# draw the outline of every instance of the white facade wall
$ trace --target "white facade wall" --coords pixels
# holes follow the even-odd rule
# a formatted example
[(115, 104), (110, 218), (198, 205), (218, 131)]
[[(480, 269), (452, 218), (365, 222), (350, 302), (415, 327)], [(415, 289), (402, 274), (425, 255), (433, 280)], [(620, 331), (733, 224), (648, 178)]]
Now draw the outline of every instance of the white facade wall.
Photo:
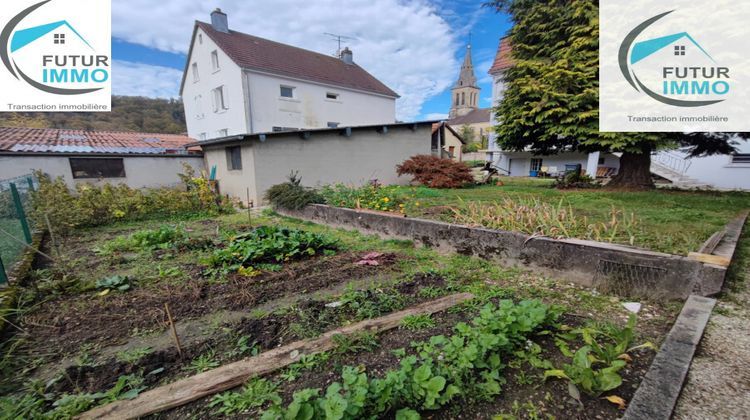
[[(547, 167), (549, 172), (553, 166), (558, 172), (565, 172), (565, 165), (580, 164), (583, 170), (587, 170), (587, 165), (589, 158), (589, 154), (583, 153), (561, 153), (556, 155), (540, 156), (536, 156), (528, 152), (505, 152), (500, 155), (499, 164), (495, 164), (504, 169), (510, 170), (510, 176), (515, 176), (526, 177), (530, 176), (531, 164), (531, 159), (542, 159), (542, 166)], [(597, 167), (602, 167), (619, 168), (619, 158), (615, 155), (603, 153), (599, 156), (605, 160), (602, 164), (597, 163)]]
[[(196, 33), (192, 52), (189, 58), (182, 95), (189, 137), (200, 140), (223, 137), (222, 130), (227, 130), (227, 136), (250, 133), (244, 91), (242, 70), (199, 28)], [(226, 109), (221, 109), (216, 113), (213, 106), (214, 102), (212, 90), (224, 86), (224, 97)], [(217, 71), (213, 70), (211, 54), (217, 50), (219, 66)], [(194, 80), (192, 64), (197, 64), (198, 72), (198, 81)]]
[[(118, 184), (122, 183), (134, 188), (172, 187), (181, 185), (181, 181), (178, 175), (183, 172), (183, 163), (187, 163), (197, 171), (204, 170), (204, 161), (202, 156), (166, 157), (144, 156), (123, 157), (126, 178), (88, 179), (73, 179), (68, 156), (61, 156), (47, 155), (43, 156), (15, 155), (0, 155), (0, 179), (6, 179), (28, 174), (36, 170), (41, 170), (54, 178), (62, 176), (70, 188), (74, 188), (78, 184), (83, 183), (98, 184), (107, 183)], [(97, 156), (74, 156), (77, 157), (94, 158)]]
[[(731, 190), (735, 189), (750, 190), (750, 164), (744, 163), (732, 163), (732, 156), (728, 155), (716, 155), (712, 156), (691, 158), (687, 159), (689, 166), (685, 172), (684, 175), (697, 181), (702, 184), (706, 184), (718, 189), (726, 189)], [(750, 143), (746, 141), (742, 141), (737, 147), (739, 154), (750, 154)], [(687, 154), (678, 150), (668, 152), (671, 154), (687, 157)]]
[[(271, 132), (274, 127), (297, 128), (326, 128), (329, 122), (338, 123), (340, 127), (379, 124), (391, 124), (395, 122), (395, 98), (369, 93), (365, 93), (353, 90), (267, 74), (246, 71), (245, 75), (249, 88), (251, 123), (250, 133)], [(294, 98), (280, 97), (280, 86), (294, 87)], [(338, 95), (337, 99), (326, 99), (327, 92)]]
[[(221, 192), (245, 202), (247, 201), (247, 188), (250, 188), (250, 199), (257, 205), (262, 204), (265, 191), (272, 186), (286, 181), (291, 171), (298, 171), (304, 185), (315, 186), (337, 183), (342, 183), (360, 186), (374, 179), (383, 184), (409, 184), (409, 176), (399, 177), (396, 173), (396, 166), (412, 156), (431, 153), (431, 126), (424, 125), (413, 131), (408, 127), (389, 127), (388, 133), (379, 133), (372, 129), (353, 130), (351, 137), (342, 136), (339, 130), (317, 133), (313, 132), (309, 139), (303, 139), (296, 133), (270, 136), (264, 143), (257, 140), (204, 147), (207, 167), (217, 166), (217, 178)], [(242, 144), (242, 171), (226, 171), (226, 147)]]

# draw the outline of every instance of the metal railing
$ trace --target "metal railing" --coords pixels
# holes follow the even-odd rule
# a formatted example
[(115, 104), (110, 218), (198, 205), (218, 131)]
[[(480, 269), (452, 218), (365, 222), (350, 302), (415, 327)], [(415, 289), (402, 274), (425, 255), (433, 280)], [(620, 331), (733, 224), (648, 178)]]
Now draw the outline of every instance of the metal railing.
[(692, 163), (693, 162), (684, 156), (673, 152), (661, 151), (652, 155), (652, 162), (656, 163), (681, 175), (686, 173), (689, 169)]

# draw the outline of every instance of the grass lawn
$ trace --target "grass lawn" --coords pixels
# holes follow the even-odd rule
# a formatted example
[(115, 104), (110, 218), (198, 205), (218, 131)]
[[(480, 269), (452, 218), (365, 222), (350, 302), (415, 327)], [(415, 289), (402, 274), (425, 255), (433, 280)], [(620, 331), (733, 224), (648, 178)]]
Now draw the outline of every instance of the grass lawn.
[(483, 186), (461, 189), (439, 190), (424, 188), (416, 188), (416, 195), (421, 205), (419, 210), (410, 212), (415, 216), (437, 217), (449, 221), (451, 216), (438, 214), (428, 208), (438, 206), (457, 206), (463, 202), (478, 201), (489, 204), (504, 198), (535, 198), (555, 206), (562, 200), (571, 206), (576, 216), (587, 217), (590, 222), (608, 222), (613, 206), (627, 215), (634, 214), (639, 226), (634, 245), (653, 250), (684, 255), (699, 248), (701, 244), (741, 211), (750, 207), (750, 193), (734, 192), (688, 192), (664, 190), (637, 192), (598, 190), (558, 190), (549, 187), (552, 181), (521, 178), (503, 177), (504, 186)]

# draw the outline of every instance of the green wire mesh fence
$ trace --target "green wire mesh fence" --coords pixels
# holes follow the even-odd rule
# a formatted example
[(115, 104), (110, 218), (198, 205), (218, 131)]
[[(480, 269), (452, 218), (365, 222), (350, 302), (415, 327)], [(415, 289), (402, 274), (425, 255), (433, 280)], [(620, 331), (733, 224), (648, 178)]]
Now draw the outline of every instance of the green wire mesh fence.
[(31, 174), (9, 179), (0, 180), (0, 285), (7, 283), (9, 271), (21, 257), (27, 245), (32, 243), (31, 233), (34, 227), (28, 217), (31, 206), (31, 193), (37, 188), (37, 183), (33, 175)]

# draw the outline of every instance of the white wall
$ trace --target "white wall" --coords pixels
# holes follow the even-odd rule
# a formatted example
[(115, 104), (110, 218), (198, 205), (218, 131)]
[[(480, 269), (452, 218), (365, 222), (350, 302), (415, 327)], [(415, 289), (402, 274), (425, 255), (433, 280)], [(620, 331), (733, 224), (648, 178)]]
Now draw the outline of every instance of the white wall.
[[(685, 175), (700, 182), (719, 189), (735, 189), (750, 190), (750, 164), (732, 164), (732, 157), (728, 155), (716, 155), (707, 157), (691, 158), (687, 161), (691, 164), (685, 174)], [(746, 141), (742, 141), (737, 147), (739, 154), (750, 154), (750, 143)], [(687, 154), (677, 151), (672, 151), (669, 153), (685, 156)]]
[[(199, 28), (196, 34), (191, 55), (189, 59), (186, 78), (182, 94), (188, 131), (188, 135), (192, 138), (201, 140), (201, 134), (205, 133), (207, 139), (220, 137), (220, 130), (227, 129), (229, 135), (245, 134), (250, 132), (247, 122), (247, 112), (242, 77), (242, 70)], [(221, 86), (225, 86), (224, 93), (225, 103), (228, 109), (214, 112), (212, 90)], [(219, 59), (219, 71), (213, 71), (211, 59), (211, 54), (216, 49)], [(194, 81), (192, 69), (192, 63), (198, 63), (199, 81)]]
[(101, 180), (93, 179), (73, 179), (69, 162), (67, 156), (18, 156), (0, 155), (0, 179), (6, 179), (31, 173), (35, 170), (41, 170), (55, 178), (62, 176), (70, 188), (74, 188), (76, 184), (83, 183), (99, 184), (104, 183), (125, 184), (134, 188), (146, 188), (170, 186), (178, 186), (182, 183), (177, 175), (183, 172), (183, 162), (188, 163), (197, 171), (204, 169), (203, 162), (203, 157), (156, 157), (150, 156), (140, 157), (123, 157), (126, 178), (109, 178)]
[[(270, 186), (286, 181), (291, 171), (298, 171), (304, 185), (315, 186), (336, 183), (345, 183), (359, 186), (376, 179), (383, 184), (407, 184), (411, 177), (397, 177), (395, 166), (410, 157), (419, 154), (431, 154), (431, 128), (427, 124), (414, 131), (407, 127), (390, 127), (387, 133), (382, 134), (373, 130), (354, 130), (351, 137), (346, 137), (335, 131), (314, 134), (308, 139), (303, 139), (296, 133), (271, 136), (264, 142), (254, 140), (242, 146), (243, 171), (226, 171), (226, 146), (207, 146), (205, 152), (207, 166), (217, 165), (217, 177), (221, 191), (244, 202), (246, 201), (246, 188), (250, 187), (251, 199), (257, 205), (263, 202), (263, 195)], [(252, 161), (252, 165), (246, 165), (246, 161)]]
[[(329, 122), (337, 122), (341, 127), (377, 124), (391, 124), (395, 122), (395, 98), (388, 97), (337, 87), (326, 86), (305, 81), (266, 74), (246, 71), (245, 75), (249, 90), (252, 133), (271, 132), (273, 127), (304, 128), (325, 128)], [(280, 97), (281, 85), (294, 87), (294, 98)], [(326, 99), (326, 92), (340, 95), (337, 100)]]

